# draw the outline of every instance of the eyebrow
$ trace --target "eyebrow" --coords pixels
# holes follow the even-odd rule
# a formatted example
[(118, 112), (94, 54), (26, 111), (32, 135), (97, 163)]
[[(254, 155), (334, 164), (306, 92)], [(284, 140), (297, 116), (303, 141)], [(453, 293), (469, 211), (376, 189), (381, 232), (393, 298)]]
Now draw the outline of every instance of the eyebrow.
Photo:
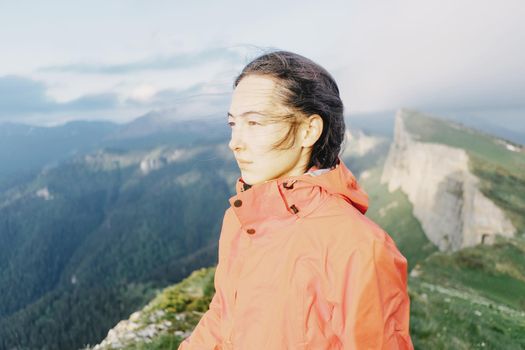
[[(257, 111), (247, 111), (245, 112), (241, 114), (240, 113), (240, 117), (247, 116), (245, 115), (252, 114), (257, 114), (263, 116), (265, 116), (266, 115), (261, 112)], [(229, 111), (227, 114), (227, 118), (228, 117), (232, 116), (231, 117), (235, 118), (234, 114), (233, 116)]]

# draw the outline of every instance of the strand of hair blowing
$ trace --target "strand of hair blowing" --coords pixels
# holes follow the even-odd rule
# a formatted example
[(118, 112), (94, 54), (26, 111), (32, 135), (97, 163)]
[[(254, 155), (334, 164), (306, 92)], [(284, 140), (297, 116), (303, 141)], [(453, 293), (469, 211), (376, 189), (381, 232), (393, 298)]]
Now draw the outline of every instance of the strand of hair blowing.
[(282, 91), (279, 95), (283, 104), (300, 113), (307, 116), (314, 114), (320, 115), (323, 121), (323, 132), (313, 147), (308, 169), (314, 165), (320, 168), (329, 168), (337, 165), (337, 160), (345, 134), (344, 109), (337, 84), (331, 75), (322, 67), (306, 57), (287, 51), (276, 51), (261, 55), (246, 65), (234, 82), (234, 89), (243, 77), (253, 74), (267, 75), (276, 79)]

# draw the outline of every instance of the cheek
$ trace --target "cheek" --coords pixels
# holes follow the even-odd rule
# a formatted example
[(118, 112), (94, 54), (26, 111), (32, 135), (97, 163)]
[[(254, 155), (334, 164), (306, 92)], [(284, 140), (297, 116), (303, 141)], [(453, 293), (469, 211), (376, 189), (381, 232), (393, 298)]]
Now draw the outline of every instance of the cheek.
[(258, 140), (254, 140), (249, 144), (251, 144), (251, 148), (254, 154), (263, 155), (270, 153), (273, 151), (271, 146), (273, 146), (266, 140), (261, 140), (259, 143)]
[(254, 153), (261, 154), (265, 154), (274, 151), (274, 145), (277, 140), (271, 135), (254, 135), (246, 140), (247, 143), (250, 147)]
[(250, 144), (251, 144), (262, 152), (269, 152), (280, 153), (274, 149), (275, 145), (279, 143), (286, 135), (286, 130), (281, 126), (276, 125), (274, 126), (269, 126), (260, 132), (256, 134), (254, 133), (249, 139)]

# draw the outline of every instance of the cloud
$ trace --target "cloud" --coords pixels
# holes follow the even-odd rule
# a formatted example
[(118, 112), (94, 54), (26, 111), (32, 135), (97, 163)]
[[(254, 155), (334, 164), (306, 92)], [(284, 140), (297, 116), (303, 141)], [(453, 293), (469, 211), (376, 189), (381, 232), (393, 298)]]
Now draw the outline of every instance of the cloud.
[(221, 60), (234, 63), (241, 62), (243, 58), (238, 52), (229, 48), (210, 48), (199, 51), (166, 56), (160, 56), (148, 59), (133, 62), (117, 64), (107, 64), (79, 63), (64, 65), (58, 65), (42, 67), (37, 70), (40, 72), (54, 72), (88, 74), (123, 74), (142, 71), (185, 69), (205, 64), (213, 61), (217, 61)]
[(118, 107), (118, 98), (116, 94), (112, 93), (101, 93), (99, 94), (91, 94), (85, 95), (71, 101), (65, 103), (57, 104), (59, 110), (76, 111), (97, 110), (101, 110)]
[(118, 106), (118, 100), (116, 95), (111, 93), (89, 94), (80, 97), (66, 102), (58, 102), (48, 97), (46, 93), (46, 85), (42, 82), (15, 75), (8, 75), (6, 76), (0, 76), (0, 117), (8, 117), (39, 113), (41, 114), (59, 112), (78, 111), (90, 111), (114, 108)]
[(196, 116), (216, 115), (218, 113), (225, 113), (232, 93), (223, 84), (212, 81), (195, 83), (186, 88), (160, 88), (150, 84), (137, 85), (133, 90), (127, 91), (87, 94), (65, 101), (60, 101), (49, 95), (49, 86), (45, 82), (28, 78), (23, 76), (9, 75), (0, 77), (0, 120), (27, 121), (41, 120), (50, 123), (63, 118), (98, 118), (109, 115), (112, 119), (120, 112), (131, 116), (152, 110), (177, 109), (180, 118), (189, 118)]
[(231, 92), (227, 91), (216, 90), (213, 85), (205, 82), (200, 82), (183, 89), (163, 89), (152, 94), (146, 99), (140, 98), (141, 96), (132, 95), (124, 101), (124, 105), (128, 107), (146, 107), (152, 109), (166, 109), (175, 108), (181, 113), (180, 117), (202, 116), (214, 114), (223, 112), (225, 115), (231, 96)]
[(157, 90), (155, 87), (149, 84), (142, 84), (131, 91), (130, 95), (133, 100), (142, 101), (147, 101), (149, 100), (156, 94)]

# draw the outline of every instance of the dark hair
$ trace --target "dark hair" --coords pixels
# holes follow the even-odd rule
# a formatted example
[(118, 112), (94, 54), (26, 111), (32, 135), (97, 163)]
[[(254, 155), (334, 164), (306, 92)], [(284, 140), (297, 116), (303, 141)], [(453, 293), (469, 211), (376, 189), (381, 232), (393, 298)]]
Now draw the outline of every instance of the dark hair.
[(274, 118), (289, 121), (291, 125), (286, 136), (274, 146), (278, 147), (288, 140), (292, 140), (291, 144), (293, 145), (301, 116), (308, 116), (316, 113), (323, 119), (323, 127), (322, 134), (313, 146), (311, 157), (307, 169), (314, 165), (320, 168), (330, 168), (336, 165), (338, 157), (345, 134), (345, 125), (343, 113), (344, 109), (337, 84), (331, 75), (322, 67), (306, 57), (287, 51), (276, 51), (261, 55), (248, 63), (234, 81), (234, 89), (243, 78), (249, 75), (263, 75), (274, 79), (278, 87), (277, 94), (280, 98), (280, 102), (295, 112), (289, 115), (281, 116), (274, 116)]

